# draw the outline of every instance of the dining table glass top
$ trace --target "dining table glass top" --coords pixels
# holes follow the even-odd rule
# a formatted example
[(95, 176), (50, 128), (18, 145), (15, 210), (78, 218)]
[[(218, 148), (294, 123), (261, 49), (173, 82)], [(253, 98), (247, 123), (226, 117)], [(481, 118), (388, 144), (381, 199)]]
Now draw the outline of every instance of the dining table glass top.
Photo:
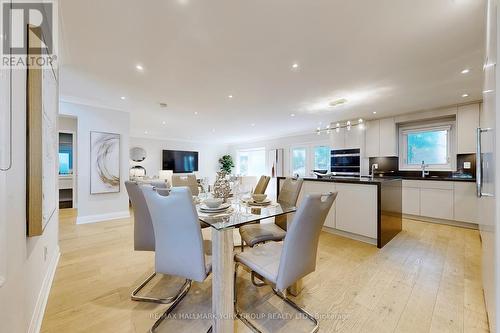
[(205, 213), (200, 210), (200, 205), (196, 206), (198, 214), (199, 220), (208, 224), (213, 228), (217, 230), (222, 230), (241, 227), (241, 226), (264, 219), (295, 212), (297, 207), (273, 202), (267, 206), (253, 206), (246, 203), (232, 202), (230, 208), (223, 212), (217, 213)]

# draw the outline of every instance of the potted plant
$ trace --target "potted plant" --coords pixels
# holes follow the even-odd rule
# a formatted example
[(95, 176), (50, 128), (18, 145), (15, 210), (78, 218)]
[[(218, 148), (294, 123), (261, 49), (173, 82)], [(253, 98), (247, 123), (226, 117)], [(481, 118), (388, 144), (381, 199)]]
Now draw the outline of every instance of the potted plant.
[(220, 166), (220, 170), (226, 172), (227, 174), (231, 174), (232, 170), (232, 169), (235, 166), (232, 157), (229, 155), (223, 155), (219, 160)]

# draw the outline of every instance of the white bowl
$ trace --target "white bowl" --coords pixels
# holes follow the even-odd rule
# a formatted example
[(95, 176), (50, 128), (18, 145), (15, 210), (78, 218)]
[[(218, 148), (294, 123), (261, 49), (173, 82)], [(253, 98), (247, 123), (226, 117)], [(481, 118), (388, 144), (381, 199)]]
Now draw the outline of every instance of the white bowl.
[(223, 199), (219, 198), (209, 198), (211, 199), (206, 199), (204, 202), (205, 205), (210, 208), (218, 208), (223, 203)]
[(267, 195), (265, 194), (252, 194), (252, 199), (256, 202), (263, 202), (267, 197)]

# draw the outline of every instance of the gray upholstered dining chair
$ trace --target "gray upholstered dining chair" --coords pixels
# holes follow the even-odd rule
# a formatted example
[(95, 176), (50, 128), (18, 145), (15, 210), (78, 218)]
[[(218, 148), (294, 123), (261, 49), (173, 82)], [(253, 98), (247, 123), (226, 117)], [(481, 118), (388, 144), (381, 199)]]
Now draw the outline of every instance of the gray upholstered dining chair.
[[(132, 181), (126, 181), (125, 184), (132, 206), (134, 213), (134, 251), (155, 251), (155, 240), (151, 216), (139, 183)], [(133, 291), (130, 298), (135, 301), (141, 301), (167, 304), (171, 302), (175, 299), (175, 295), (170, 297), (162, 298), (154, 297), (138, 296), (139, 292), (156, 276), (156, 272), (153, 272), (150, 276), (137, 287)], [(165, 181), (163, 184), (157, 183), (154, 188), (163, 189), (162, 185), (166, 187)]]
[(264, 194), (266, 190), (270, 180), (270, 178), (271, 177), (262, 175), (259, 180), (253, 192), (255, 194)]
[(173, 302), (151, 328), (151, 332), (155, 331), (163, 320), (172, 312), (189, 291), (192, 281), (203, 282), (211, 272), (211, 257), (205, 254), (207, 244), (203, 239), (196, 209), (193, 203), (191, 194), (188, 188), (184, 187), (178, 188), (173, 188), (168, 196), (161, 196), (150, 186), (143, 186), (141, 188), (152, 218), (155, 240), (155, 269), (157, 273), (173, 275), (186, 278), (186, 282)]
[[(324, 194), (310, 194), (306, 196), (289, 227), (288, 235), (283, 242), (271, 242), (252, 248), (245, 252), (235, 254), (236, 265), (235, 272), (235, 287), (236, 285), (237, 269), (239, 265), (245, 266), (251, 271), (262, 277), (266, 283), (271, 285), (275, 294), (306, 316), (315, 326), (312, 332), (316, 332), (319, 328), (317, 320), (310, 314), (300, 307), (286, 296), (286, 289), (302, 278), (314, 271), (316, 267), (317, 252), (320, 234), (327, 215), (337, 196), (337, 192)], [(237, 299), (235, 290), (235, 308), (237, 316), (248, 326), (255, 331), (260, 332), (245, 316), (240, 314), (237, 304)]]
[(199, 192), (199, 185), (197, 181), (196, 176), (193, 174), (189, 174), (185, 175), (173, 175), (172, 178), (172, 186), (175, 187), (187, 187), (190, 189), (193, 196), (198, 196)]
[[(242, 241), (241, 244), (241, 250), (244, 251), (244, 245), (245, 243), (251, 247), (263, 242), (272, 241), (280, 241), (284, 239), (286, 235), (287, 223), (287, 215), (275, 217), (275, 223), (262, 223), (246, 225), (242, 226), (239, 230)], [(277, 202), (291, 206), (296, 206), (297, 200), (302, 187), (303, 182), (302, 178), (295, 179), (291, 178), (286, 178), (280, 190)]]

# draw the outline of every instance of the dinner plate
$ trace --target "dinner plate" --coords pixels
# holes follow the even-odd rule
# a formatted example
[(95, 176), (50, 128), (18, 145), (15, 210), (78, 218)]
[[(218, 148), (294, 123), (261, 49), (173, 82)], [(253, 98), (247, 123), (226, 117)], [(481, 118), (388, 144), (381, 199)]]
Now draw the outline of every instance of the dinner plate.
[(250, 205), (257, 206), (266, 206), (270, 204), (271, 204), (271, 199), (267, 198), (263, 201), (259, 202), (253, 200), (253, 199), (246, 202)]
[(200, 211), (205, 212), (221, 212), (229, 208), (232, 205), (229, 203), (224, 203), (220, 206), (216, 208), (209, 208), (209, 207), (205, 205), (201, 205), (200, 207)]

